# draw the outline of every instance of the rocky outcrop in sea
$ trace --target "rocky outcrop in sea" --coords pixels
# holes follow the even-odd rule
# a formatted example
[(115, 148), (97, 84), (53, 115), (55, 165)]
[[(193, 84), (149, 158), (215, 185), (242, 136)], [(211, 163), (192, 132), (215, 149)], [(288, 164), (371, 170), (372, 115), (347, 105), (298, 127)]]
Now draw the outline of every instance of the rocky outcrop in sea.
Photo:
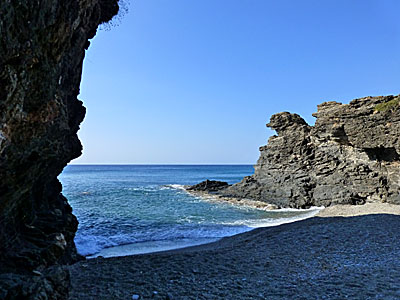
[(89, 46), (89, 39), (93, 37), (99, 24), (109, 21), (118, 11), (118, 0), (93, 0), (56, 1), (1, 1), (0, 6), (0, 209), (0, 299), (63, 299), (67, 297), (69, 285), (69, 272), (62, 265), (73, 263), (79, 259), (73, 240), (77, 229), (77, 221), (66, 199), (61, 193), (61, 185), (57, 178), (67, 163), (81, 154), (81, 145), (76, 133), (85, 114), (85, 109), (78, 99), (82, 68), (85, 51)]
[(211, 180), (206, 180), (194, 185), (186, 187), (187, 192), (188, 191), (199, 192), (205, 192), (210, 193), (219, 191), (228, 187), (229, 186), (227, 182)]
[(400, 96), (382, 96), (356, 99), (347, 104), (335, 102), (326, 102), (319, 105), (317, 113), (312, 114), (316, 119), (315, 126), (310, 126), (297, 114), (284, 112), (273, 115), (267, 126), (275, 130), (278, 134), (270, 137), (267, 145), (260, 147), (260, 156), (256, 165), (254, 175), (246, 177), (240, 182), (219, 192), (219, 194), (226, 197), (243, 198), (271, 203), (282, 207), (305, 208), (312, 206), (329, 206), (335, 204), (362, 204), (366, 202), (385, 202), (400, 204), (400, 106), (399, 108)]

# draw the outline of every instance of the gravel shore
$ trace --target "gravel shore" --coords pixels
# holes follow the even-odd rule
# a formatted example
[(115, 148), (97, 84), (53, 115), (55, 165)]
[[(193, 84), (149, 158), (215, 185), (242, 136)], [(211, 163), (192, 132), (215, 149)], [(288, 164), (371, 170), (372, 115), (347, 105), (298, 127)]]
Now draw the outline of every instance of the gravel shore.
[(400, 215), (400, 205), (396, 205), (387, 203), (381, 203), (373, 202), (371, 203), (367, 203), (363, 205), (337, 205), (328, 207), (320, 211), (316, 216), (323, 217), (345, 217), (365, 215), (374, 214), (387, 214)]
[[(329, 208), (318, 217), (273, 227), (256, 229), (250, 232), (223, 239), (214, 243), (159, 253), (121, 257), (91, 259), (71, 266), (72, 290), (69, 299), (133, 299), (132, 295), (139, 295), (141, 299), (391, 299), (400, 299), (400, 229), (400, 216), (391, 214), (370, 214), (390, 208), (380, 204), (374, 207), (366, 206), (347, 207), (341, 206)], [(328, 217), (347, 210), (347, 215), (362, 214), (365, 210), (370, 211), (368, 215), (348, 217)], [(391, 211), (398, 214), (399, 210), (396, 206)]]

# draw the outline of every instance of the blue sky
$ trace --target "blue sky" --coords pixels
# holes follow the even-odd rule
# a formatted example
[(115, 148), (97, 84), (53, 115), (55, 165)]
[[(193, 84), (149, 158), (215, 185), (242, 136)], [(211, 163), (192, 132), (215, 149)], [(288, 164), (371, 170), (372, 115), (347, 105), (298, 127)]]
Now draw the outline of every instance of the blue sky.
[(326, 0), (322, 1), (298, 0), (131, 0), (129, 4), (129, 12), (109, 30), (99, 30), (86, 54), (79, 98), (87, 108), (87, 114), (79, 133), (84, 148), (83, 155), (72, 163), (133, 164), (159, 163), (164, 164), (241, 164), (256, 164), (259, 146), (266, 144), (268, 137), (275, 133), (264, 126), (272, 114), (283, 111), (296, 112), (313, 125), (315, 119), (311, 116), (320, 102), (333, 100), (346, 103), (353, 99), (370, 95), (400, 94), (400, 24), (398, 16), (400, 0)]

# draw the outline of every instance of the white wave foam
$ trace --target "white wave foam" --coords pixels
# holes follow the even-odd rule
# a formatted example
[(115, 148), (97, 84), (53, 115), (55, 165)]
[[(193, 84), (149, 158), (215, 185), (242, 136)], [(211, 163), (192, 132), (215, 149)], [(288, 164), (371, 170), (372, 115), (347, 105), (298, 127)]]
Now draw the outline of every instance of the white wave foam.
[[(250, 231), (255, 228), (276, 226), (306, 219), (315, 216), (320, 210), (320, 208), (309, 209), (306, 213), (292, 217), (282, 218), (269, 218), (257, 220), (241, 220), (205, 226), (198, 224), (191, 226), (174, 226), (166, 230), (161, 230), (139, 236), (135, 236), (128, 234), (120, 234), (112, 236), (96, 236), (92, 235), (82, 237), (78, 235), (75, 240), (78, 251), (81, 255), (95, 257), (99, 255), (105, 256), (119, 256), (128, 255), (158, 251), (184, 247), (190, 245), (194, 245), (193, 241), (203, 240), (200, 244)], [(163, 244), (168, 244), (170, 248), (163, 248)], [(145, 250), (143, 245), (147, 245)], [(183, 241), (188, 244), (184, 245)]]
[(161, 188), (172, 189), (181, 190), (185, 190), (186, 192), (185, 185), (175, 184), (168, 184), (166, 185), (165, 185)]
[(251, 228), (255, 228), (266, 227), (276, 226), (284, 224), (302, 220), (310, 218), (316, 215), (323, 208), (319, 207), (314, 207), (309, 209), (299, 209), (273, 210), (276, 212), (306, 212), (306, 213), (291, 217), (273, 218), (269, 218), (254, 220), (256, 219), (244, 220), (240, 220), (232, 222), (227, 222), (223, 223), (224, 225), (243, 226), (247, 226)]
[(142, 186), (140, 187), (131, 187), (125, 188), (125, 190), (130, 191), (147, 192), (152, 192), (160, 190), (158, 186)]
[(109, 239), (107, 237), (101, 236), (87, 235), (83, 237), (78, 234), (75, 239), (75, 242), (78, 253), (85, 256), (88, 255), (96, 253), (103, 249), (109, 247), (116, 246), (119, 244), (118, 243), (113, 242)]
[(219, 240), (219, 238), (200, 238), (198, 239), (184, 239), (178, 240), (154, 241), (123, 245), (110, 248), (103, 249), (98, 253), (94, 255), (89, 256), (86, 258), (94, 258), (99, 256), (106, 257), (111, 257), (133, 255), (150, 253), (154, 252), (165, 251), (193, 246), (209, 243)]
[[(128, 244), (137, 243), (164, 241), (174, 241), (184, 239), (201, 239), (220, 238), (234, 235), (249, 231), (255, 228), (275, 226), (305, 219), (315, 216), (322, 208), (317, 207), (306, 210), (286, 209), (271, 211), (273, 215), (267, 218), (261, 219), (247, 219), (228, 222), (220, 222), (216, 224), (203, 224), (195, 222), (184, 222), (184, 224), (176, 224), (169, 227), (150, 227), (146, 230), (137, 230), (134, 232), (128, 232), (111, 235), (101, 234), (95, 235), (87, 234), (83, 235), (78, 232), (75, 241), (79, 253), (86, 256), (98, 253), (104, 249)], [(279, 212), (299, 212), (299, 215), (288, 217), (279, 217)], [(272, 217), (276, 214), (277, 218)]]
[(231, 236), (251, 230), (251, 227), (239, 225), (224, 225), (220, 224), (208, 225), (192, 224), (194, 225), (184, 225), (172, 226), (167, 229), (163, 228), (153, 229), (149, 228), (149, 231), (135, 232), (131, 234), (124, 233), (112, 235), (82, 235), (78, 232), (75, 241), (78, 253), (85, 256), (97, 253), (103, 249), (127, 244), (159, 241), (189, 239), (197, 239), (202, 238), (206, 239), (213, 238), (221, 238), (227, 236)]

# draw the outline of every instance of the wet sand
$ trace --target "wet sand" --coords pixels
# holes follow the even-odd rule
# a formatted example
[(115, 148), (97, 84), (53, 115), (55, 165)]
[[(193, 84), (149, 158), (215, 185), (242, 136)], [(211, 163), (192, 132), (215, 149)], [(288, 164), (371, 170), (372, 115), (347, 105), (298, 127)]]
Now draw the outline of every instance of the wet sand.
[[(379, 204), (368, 204), (361, 206), (335, 206), (320, 212), (320, 216), (274, 227), (260, 228), (209, 244), (164, 252), (122, 257), (90, 259), (70, 266), (72, 283), (70, 299), (132, 299), (132, 295), (139, 295), (141, 299), (345, 299), (400, 299), (400, 220), (399, 207)], [(350, 217), (331, 217), (338, 214)]]

